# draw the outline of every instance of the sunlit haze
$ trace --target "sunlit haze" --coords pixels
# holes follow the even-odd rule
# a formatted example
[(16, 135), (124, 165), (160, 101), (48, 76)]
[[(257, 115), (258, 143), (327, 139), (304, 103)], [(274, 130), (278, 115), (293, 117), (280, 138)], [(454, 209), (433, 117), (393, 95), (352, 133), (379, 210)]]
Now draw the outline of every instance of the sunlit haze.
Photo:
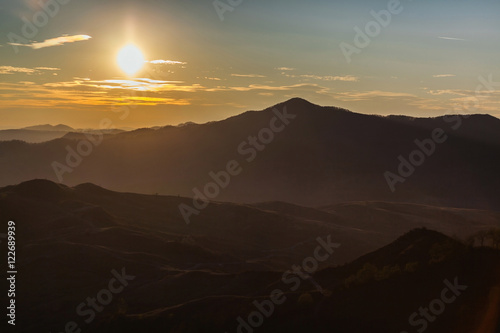
[[(212, 1), (84, 1), (71, 1), (56, 8), (46, 21), (36, 13), (47, 12), (41, 5), (46, 1), (3, 1), (0, 17), (0, 127), (13, 128), (44, 123), (65, 124), (75, 127), (97, 127), (103, 117), (116, 117), (113, 108), (132, 105), (130, 116), (116, 124), (122, 127), (138, 127), (218, 120), (250, 110), (259, 110), (293, 97), (301, 97), (317, 104), (343, 107), (356, 112), (381, 115), (398, 114), (427, 117), (449, 113), (474, 96), (480, 77), (500, 81), (498, 70), (500, 25), (500, 2), (491, 0), (469, 1), (402, 1), (388, 20), (381, 14), (378, 26), (371, 26), (370, 37), (357, 36), (356, 27), (364, 32), (378, 19), (371, 12), (379, 13), (388, 9), (388, 1), (336, 1), (314, 0), (244, 1), (228, 10), (218, 12)], [(473, 112), (499, 116), (499, 94), (487, 91)], [(40, 27), (34, 24), (33, 18), (38, 18)]]

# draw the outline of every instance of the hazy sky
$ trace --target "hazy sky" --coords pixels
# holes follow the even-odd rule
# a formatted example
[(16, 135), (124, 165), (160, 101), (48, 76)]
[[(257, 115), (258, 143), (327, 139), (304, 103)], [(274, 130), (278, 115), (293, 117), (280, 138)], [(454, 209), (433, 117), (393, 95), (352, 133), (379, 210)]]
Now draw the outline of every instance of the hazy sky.
[[(482, 76), (500, 82), (500, 2), (496, 0), (463, 1), (459, 0), (404, 0), (393, 12), (390, 24), (373, 24), (369, 46), (358, 47), (349, 64), (339, 45), (355, 45), (355, 27), (362, 29), (375, 18), (369, 13), (388, 9), (390, 1), (278, 0), (220, 0), (218, 13), (212, 0), (58, 0), (16, 0), (0, 0), (0, 127), (17, 127), (45, 123), (62, 123), (75, 127), (98, 127), (101, 119), (111, 118), (116, 127), (137, 127), (217, 120), (248, 110), (258, 110), (297, 96), (318, 104), (339, 106), (363, 113), (433, 116), (451, 112), (473, 96)], [(129, 77), (117, 63), (117, 53), (127, 44), (134, 44), (144, 55), (144, 67)], [(474, 112), (500, 116), (500, 93), (485, 89)], [(40, 5), (46, 2), (50, 13), (46, 15)], [(123, 111), (126, 105), (130, 106), (128, 116)], [(34, 22), (35, 29), (26, 28)]]

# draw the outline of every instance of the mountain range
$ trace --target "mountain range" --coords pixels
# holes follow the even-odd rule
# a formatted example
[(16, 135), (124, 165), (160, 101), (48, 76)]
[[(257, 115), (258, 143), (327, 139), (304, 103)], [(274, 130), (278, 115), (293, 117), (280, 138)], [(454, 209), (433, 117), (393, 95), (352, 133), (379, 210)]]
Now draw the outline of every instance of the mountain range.
[(0, 142), (0, 186), (10, 185), (37, 178), (60, 182), (69, 186), (90, 182), (113, 190), (149, 194), (177, 195), (195, 198), (197, 188), (204, 195), (207, 184), (214, 182), (213, 175), (225, 170), (229, 162), (236, 161), (239, 173), (212, 199), (240, 203), (252, 203), (270, 201), (281, 201), (311, 207), (318, 207), (352, 201), (380, 201), (490, 210), (498, 210), (500, 199), (500, 176), (500, 119), (485, 115), (452, 115), (435, 118), (384, 117), (354, 113), (344, 109), (314, 105), (303, 99), (295, 98), (261, 111), (251, 111), (220, 121), (203, 124), (189, 124), (116, 133), (96, 134), (87, 138), (82, 132), (38, 144), (15, 141)]
[[(500, 214), (499, 210), (500, 120), (486, 115), (450, 115), (436, 118), (386, 117), (358, 114), (344, 109), (314, 105), (302, 99), (295, 98), (261, 111), (251, 111), (221, 121), (130, 130), (75, 130), (62, 126), (38, 126), (22, 130), (40, 134), (38, 144), (17, 140), (0, 141), (0, 220), (15, 224), (17, 277), (15, 282), (17, 329), (28, 332), (233, 332), (242, 333), (265, 332), (403, 332), (500, 333)], [(11, 276), (2, 272), (2, 290), (12, 290)], [(57, 128), (60, 138), (41, 140)], [(0, 252), (7, 259), (6, 247), (0, 246)], [(0, 243), (8, 237), (0, 232)]]
[[(38, 125), (26, 127), (18, 129), (8, 129), (0, 130), (0, 141), (22, 141), (28, 143), (40, 143), (50, 141), (61, 138), (79, 138), (82, 133), (91, 133), (96, 132), (96, 130), (90, 129), (75, 129), (69, 126), (61, 124), (55, 125), (46, 124), (44, 125)], [(119, 133), (125, 130), (115, 129), (108, 133)]]

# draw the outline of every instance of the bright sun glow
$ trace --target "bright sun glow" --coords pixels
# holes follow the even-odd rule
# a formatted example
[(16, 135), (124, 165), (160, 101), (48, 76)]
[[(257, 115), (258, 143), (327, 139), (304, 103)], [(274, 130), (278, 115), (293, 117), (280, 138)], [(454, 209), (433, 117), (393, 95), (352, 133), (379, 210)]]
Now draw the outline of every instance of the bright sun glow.
[(134, 45), (130, 44), (121, 49), (118, 54), (117, 58), (117, 62), (120, 67), (123, 71), (129, 75), (133, 75), (143, 67), (145, 60), (141, 50)]

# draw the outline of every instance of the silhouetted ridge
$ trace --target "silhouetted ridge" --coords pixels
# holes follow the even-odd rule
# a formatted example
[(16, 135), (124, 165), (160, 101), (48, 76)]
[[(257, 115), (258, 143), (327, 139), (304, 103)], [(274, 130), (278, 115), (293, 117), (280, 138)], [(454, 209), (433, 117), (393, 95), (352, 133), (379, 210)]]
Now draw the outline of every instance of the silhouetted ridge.
[[(100, 184), (106, 188), (125, 192), (170, 195), (193, 196), (193, 188), (202, 189), (210, 181), (209, 172), (223, 170), (229, 160), (235, 159), (245, 171), (230, 181), (231, 185), (219, 194), (217, 201), (247, 202), (282, 201), (304, 206), (317, 207), (343, 202), (364, 201), (407, 202), (425, 205), (498, 210), (500, 199), (498, 170), (500, 166), (500, 120), (486, 121), (480, 117), (457, 118), (418, 118), (408, 121), (356, 113), (339, 108), (318, 106), (300, 98), (295, 98), (259, 111), (251, 111), (220, 121), (197, 125), (164, 128), (160, 130), (142, 129), (108, 136), (75, 170), (63, 172), (64, 184), (71, 186), (88, 182)], [(75, 150), (79, 144), (63, 138), (37, 145), (0, 142), (0, 186), (9, 185), (35, 178), (58, 179), (51, 165), (55, 161), (64, 164), (68, 157), (67, 144)], [(414, 150), (436, 151), (424, 154), (425, 158), (410, 176), (394, 178), (399, 175), (400, 156), (408, 161)], [(431, 144), (432, 148), (420, 148), (437, 128), (442, 128), (444, 144)]]
[(277, 105), (292, 105), (296, 107), (310, 107), (312, 106), (317, 107), (318, 105), (312, 103), (302, 98), (296, 97), (295, 97), (279, 104)]
[[(346, 116), (347, 114), (354, 115), (365, 116), (363, 115), (354, 113), (349, 110), (333, 106), (324, 107), (310, 102), (304, 99), (296, 97), (277, 104), (262, 111), (265, 112), (274, 112), (274, 109), (284, 113), (285, 108), (287, 113), (301, 117), (303, 122), (308, 123), (317, 121), (324, 116), (323, 121), (326, 122), (330, 121), (333, 117), (341, 115)], [(307, 117), (308, 122), (303, 118)]]
[(70, 191), (70, 189), (64, 185), (55, 183), (48, 180), (40, 179), (36, 179), (21, 183), (17, 185), (5, 187), (4, 190), (13, 192), (31, 197), (34, 197), (42, 199), (51, 199), (58, 198), (62, 197)]
[(113, 192), (99, 186), (92, 183), (84, 183), (76, 186), (73, 188), (76, 190), (88, 193), (106, 193)]
[(436, 231), (423, 228), (419, 228), (410, 231), (398, 238), (395, 243), (399, 242), (412, 243), (426, 239), (432, 239), (437, 241), (452, 240), (443, 234)]
[(45, 125), (38, 125), (21, 128), (24, 129), (29, 130), (46, 131), (50, 130), (51, 131), (71, 131), (75, 130), (71, 127), (63, 124), (53, 125), (47, 124), (43, 124)]
[(369, 262), (379, 267), (382, 267), (388, 264), (398, 264), (403, 266), (410, 262), (422, 262), (426, 263), (431, 262), (436, 259), (435, 255), (444, 255), (449, 256), (465, 248), (463, 244), (439, 232), (422, 228), (418, 228), (410, 231), (388, 245), (380, 249), (361, 257), (354, 262), (360, 264)]

